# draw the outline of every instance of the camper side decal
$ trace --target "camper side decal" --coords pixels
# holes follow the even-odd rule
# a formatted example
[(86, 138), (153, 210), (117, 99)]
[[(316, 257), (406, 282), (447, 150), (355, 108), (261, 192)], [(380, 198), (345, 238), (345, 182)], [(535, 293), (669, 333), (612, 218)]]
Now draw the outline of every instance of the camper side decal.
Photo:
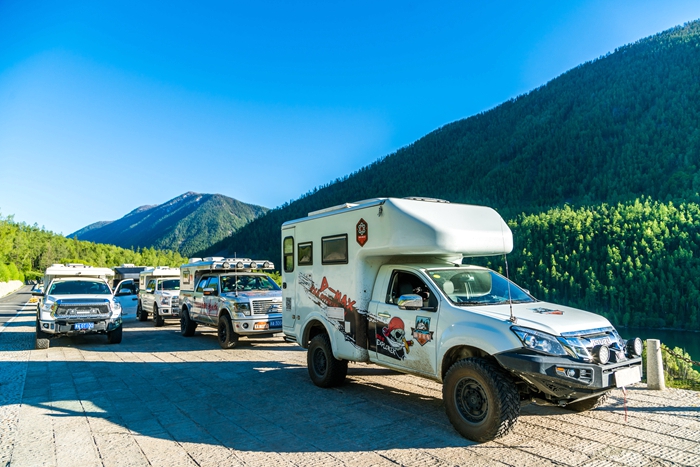
[(403, 320), (398, 317), (392, 317), (388, 324), (381, 329), (377, 326), (376, 338), (377, 352), (392, 358), (403, 360), (410, 351), (410, 347), (413, 345), (413, 341), (406, 340), (405, 326)]
[[(329, 284), (326, 277), (324, 276), (319, 286), (314, 282), (309, 274), (299, 273), (298, 280), (299, 285), (305, 290), (308, 297), (319, 307), (324, 311), (327, 319), (344, 337), (344, 339), (359, 348), (365, 348), (358, 344), (358, 323), (365, 321), (367, 313), (365, 310), (359, 310), (355, 307), (356, 301), (344, 294), (339, 290), (332, 288)], [(361, 339), (366, 339), (366, 334), (364, 333)]]

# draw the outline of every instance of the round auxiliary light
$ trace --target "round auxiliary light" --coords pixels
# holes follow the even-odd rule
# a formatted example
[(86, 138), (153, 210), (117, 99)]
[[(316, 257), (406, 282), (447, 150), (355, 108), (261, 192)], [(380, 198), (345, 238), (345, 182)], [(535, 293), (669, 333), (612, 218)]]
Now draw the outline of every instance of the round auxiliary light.
[(241, 269), (243, 269), (244, 265), (243, 262), (239, 261), (238, 263), (237, 261), (236, 268)]
[(263, 268), (268, 269), (268, 268), (272, 268), (272, 264), (268, 261), (267, 261), (263, 264)]
[(226, 269), (230, 268), (230, 263), (228, 262), (224, 262), (222, 265), (222, 267)]
[(253, 269), (257, 269), (258, 267), (257, 263), (253, 261), (250, 264), (250, 268)]
[(595, 360), (599, 363), (604, 365), (608, 363), (610, 358), (610, 351), (608, 347), (603, 345), (598, 345), (593, 348), (593, 356)]
[(643, 344), (642, 340), (638, 337), (627, 341), (627, 354), (634, 357), (642, 355), (643, 349)]

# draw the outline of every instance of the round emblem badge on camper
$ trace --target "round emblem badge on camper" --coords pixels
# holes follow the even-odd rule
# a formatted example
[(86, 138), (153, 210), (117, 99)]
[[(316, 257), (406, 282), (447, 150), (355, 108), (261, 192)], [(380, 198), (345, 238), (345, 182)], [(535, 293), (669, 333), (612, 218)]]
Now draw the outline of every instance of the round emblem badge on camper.
[(356, 238), (357, 242), (360, 246), (364, 246), (368, 239), (368, 226), (365, 220), (361, 218), (358, 222), (356, 226)]

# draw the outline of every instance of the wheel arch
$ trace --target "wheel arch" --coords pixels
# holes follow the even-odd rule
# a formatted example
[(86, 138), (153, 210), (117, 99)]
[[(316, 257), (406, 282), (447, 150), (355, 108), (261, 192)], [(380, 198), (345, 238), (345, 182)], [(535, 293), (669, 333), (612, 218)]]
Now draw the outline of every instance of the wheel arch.
[(484, 350), (477, 347), (466, 345), (459, 345), (451, 348), (444, 354), (441, 364), (440, 373), (440, 380), (443, 381), (447, 372), (453, 364), (460, 360), (467, 358), (481, 358), (490, 362), (495, 363), (496, 366), (500, 366), (494, 357)]
[(305, 324), (304, 329), (303, 329), (301, 342), (299, 342), (302, 348), (307, 349), (311, 340), (317, 335), (324, 333), (328, 335), (331, 342), (331, 346), (333, 346), (333, 338), (331, 333), (323, 322), (317, 319), (314, 319)]

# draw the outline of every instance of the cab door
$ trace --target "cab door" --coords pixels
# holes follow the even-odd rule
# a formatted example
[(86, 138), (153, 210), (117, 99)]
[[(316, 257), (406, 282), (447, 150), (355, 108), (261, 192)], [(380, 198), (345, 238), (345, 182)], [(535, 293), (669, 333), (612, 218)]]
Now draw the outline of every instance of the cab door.
[[(378, 303), (376, 309), (372, 309), (374, 326), (372, 339), (376, 348), (377, 360), (383, 365), (425, 375), (433, 376), (437, 374), (437, 361), (436, 344), (434, 338), (438, 322), (438, 296), (416, 272), (396, 269), (392, 273), (384, 303)], [(405, 299), (413, 298), (412, 302)]]
[(133, 279), (127, 279), (120, 282), (116, 287), (114, 296), (116, 301), (122, 306), (122, 321), (136, 320), (136, 312), (138, 301), (138, 286)]
[(155, 302), (156, 279), (150, 279), (147, 284), (145, 293), (143, 294), (142, 301), (142, 308), (149, 313), (153, 313), (153, 306)]
[(205, 298), (204, 291), (211, 276), (201, 276), (192, 295), (191, 300), (192, 305), (190, 310), (189, 310), (191, 318), (197, 321), (208, 323), (209, 321), (206, 311)]
[(296, 306), (297, 296), (296, 291), (297, 283), (295, 263), (295, 227), (283, 229), (282, 234), (283, 238), (282, 245), (282, 268), (283, 322), (283, 330), (288, 334), (294, 334), (294, 328), (297, 321), (297, 310)]
[(219, 276), (211, 276), (206, 284), (203, 297), (204, 305), (204, 311), (206, 314), (206, 320), (212, 324), (218, 323), (219, 285)]

